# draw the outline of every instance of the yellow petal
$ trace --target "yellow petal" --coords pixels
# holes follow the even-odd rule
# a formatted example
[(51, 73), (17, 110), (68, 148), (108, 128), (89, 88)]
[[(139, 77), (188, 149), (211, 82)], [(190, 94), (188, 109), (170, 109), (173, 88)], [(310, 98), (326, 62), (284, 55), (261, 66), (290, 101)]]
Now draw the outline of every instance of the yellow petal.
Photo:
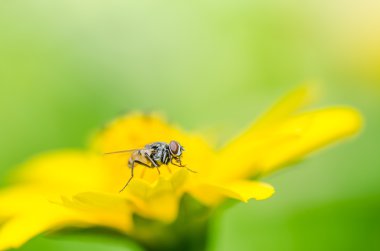
[[(275, 168), (293, 161), (300, 159), (308, 153), (325, 145), (354, 134), (361, 128), (362, 122), (361, 116), (357, 111), (350, 108), (330, 108), (304, 114), (291, 119), (282, 125), (275, 133), (277, 133), (284, 136), (282, 140), (277, 140), (271, 149), (272, 155), (269, 150), (266, 152), (262, 151), (257, 163), (263, 173), (271, 171)], [(285, 137), (289, 137), (287, 141)]]
[(33, 184), (47, 187), (46, 191), (53, 193), (74, 194), (86, 191), (101, 191), (108, 190), (113, 182), (113, 178), (109, 169), (105, 168), (101, 160), (101, 156), (80, 151), (70, 150), (61, 151), (41, 154), (33, 158), (20, 167), (14, 176), (14, 180), (26, 184)]
[(91, 223), (92, 225), (109, 227), (120, 230), (124, 232), (130, 232), (132, 228), (132, 212), (128, 200), (118, 195), (106, 193), (86, 192), (75, 195), (71, 198), (65, 197), (64, 196), (56, 203), (68, 208), (72, 209), (78, 213), (78, 221), (86, 223)]
[(299, 111), (304, 107), (312, 103), (316, 98), (317, 92), (314, 86), (308, 85), (304, 85), (298, 88), (297, 88), (284, 97), (280, 100), (272, 107), (266, 112), (256, 121), (254, 123), (250, 131), (251, 132), (257, 131), (265, 128), (285, 119)]
[(93, 206), (87, 210), (80, 210), (51, 203), (62, 195), (69, 195), (84, 191), (107, 191), (112, 183), (108, 170), (103, 165), (100, 157), (92, 154), (75, 151), (62, 151), (60, 152), (43, 154), (34, 158), (28, 162), (14, 175), (14, 179), (17, 183), (13, 187), (0, 190), (0, 250), (7, 248), (19, 246), (34, 236), (45, 231), (70, 226), (79, 226), (83, 227), (94, 226), (104, 226), (126, 231), (131, 228), (131, 214), (123, 205), (125, 210), (116, 212), (116, 207), (106, 209), (94, 204), (93, 198), (79, 196), (75, 197), (76, 202)]
[(41, 211), (37, 214), (27, 214), (18, 216), (8, 221), (0, 227), (0, 250), (3, 250), (11, 248), (16, 248), (20, 246), (33, 237), (49, 229), (53, 228), (57, 225), (61, 225), (62, 218), (55, 215), (50, 211)]
[(185, 142), (191, 141), (191, 138), (196, 138), (196, 144), (207, 145), (203, 139), (196, 135), (192, 135), (185, 133), (177, 127), (169, 124), (163, 119), (163, 117), (156, 114), (147, 114), (136, 113), (116, 119), (94, 137), (93, 147), (100, 152), (108, 152), (131, 149), (139, 149), (144, 148), (145, 145), (154, 142), (168, 142), (171, 140), (176, 140), (183, 144), (187, 151), (187, 145)]
[(35, 236), (46, 231), (50, 231), (60, 229), (66, 227), (82, 227), (101, 226), (110, 227), (127, 233), (132, 227), (132, 214), (124, 200), (117, 200), (112, 197), (110, 199), (103, 196), (95, 196), (90, 193), (79, 194), (72, 199), (65, 199), (60, 203), (53, 203), (44, 196), (46, 188), (29, 187), (16, 187), (3, 190), (0, 194), (0, 250), (11, 248), (16, 248)]
[[(0, 218), (9, 218), (14, 215), (21, 214), (25, 212), (26, 206), (24, 205), (32, 205), (36, 204), (36, 201), (46, 201), (46, 199), (43, 195), (43, 190), (32, 186), (16, 186), (18, 187), (5, 188), (0, 191)], [(38, 202), (37, 205), (38, 207)]]
[(75, 214), (57, 205), (48, 202), (48, 200), (41, 195), (30, 192), (37, 191), (31, 187), (25, 188), (9, 189), (7, 192), (3, 191), (0, 195), (1, 208), (0, 209), (0, 214), (3, 218), (0, 227), (0, 250), (18, 247), (33, 237), (47, 230), (61, 226), (72, 222), (72, 218)]
[(263, 200), (271, 197), (274, 192), (274, 188), (270, 185), (262, 182), (255, 181), (241, 180), (229, 182), (221, 183), (204, 183), (196, 189), (194, 189), (190, 192), (195, 198), (208, 205), (215, 205), (219, 203), (226, 197), (232, 198), (246, 202), (250, 199)]
[[(318, 110), (290, 117), (280, 122), (267, 127), (259, 133), (250, 134), (249, 132), (245, 134), (226, 147), (222, 152), (220, 158), (221, 163), (230, 168), (229, 175), (223, 177), (236, 178), (245, 177), (260, 174), (264, 174), (287, 163), (295, 161), (303, 157), (307, 154), (324, 146), (338, 140), (354, 134), (361, 128), (362, 120), (360, 115), (357, 111), (350, 108), (338, 107)], [(218, 172), (223, 174), (229, 172), (226, 170)]]
[(189, 173), (185, 170), (181, 169), (174, 173), (172, 177), (168, 178), (162, 176), (153, 184), (140, 179), (132, 180), (130, 184), (123, 193), (132, 201), (135, 208), (135, 212), (141, 216), (159, 220), (169, 223), (175, 220), (178, 213), (179, 201), (180, 198), (184, 192), (186, 179)]

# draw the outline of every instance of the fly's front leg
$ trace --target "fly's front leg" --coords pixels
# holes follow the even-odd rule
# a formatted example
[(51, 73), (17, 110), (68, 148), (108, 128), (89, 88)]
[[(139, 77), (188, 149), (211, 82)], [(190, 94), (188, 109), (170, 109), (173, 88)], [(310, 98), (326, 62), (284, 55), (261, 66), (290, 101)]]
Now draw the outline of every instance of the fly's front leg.
[(166, 165), (167, 168), (169, 173), (170, 173), (171, 175), (172, 171), (169, 166), (170, 165)]
[(171, 156), (168, 156), (167, 152), (165, 151), (163, 154), (163, 155), (162, 159), (164, 164), (165, 164), (167, 168), (169, 173), (171, 174), (172, 172), (168, 164), (169, 164), (170, 159), (171, 161)]
[(179, 159), (176, 160), (181, 164), (179, 166), (178, 164), (173, 162), (173, 159), (171, 159), (171, 164), (172, 164), (179, 167), (184, 167), (189, 171), (194, 172), (192, 173), (197, 173), (197, 172), (189, 168), (185, 165), (182, 165), (181, 160)]
[(181, 167), (185, 167), (185, 165), (182, 165), (181, 158), (178, 158), (178, 161)]
[(160, 175), (159, 165), (156, 163), (156, 161), (152, 159), (149, 155), (150, 154), (145, 153), (145, 157), (152, 163), (154, 167), (156, 167), (157, 170)]
[[(186, 165), (182, 165), (182, 164), (180, 159), (173, 159), (175, 158), (171, 159), (171, 164), (172, 164), (179, 167), (186, 167)], [(175, 160), (179, 162), (179, 165), (176, 163), (172, 161)]]

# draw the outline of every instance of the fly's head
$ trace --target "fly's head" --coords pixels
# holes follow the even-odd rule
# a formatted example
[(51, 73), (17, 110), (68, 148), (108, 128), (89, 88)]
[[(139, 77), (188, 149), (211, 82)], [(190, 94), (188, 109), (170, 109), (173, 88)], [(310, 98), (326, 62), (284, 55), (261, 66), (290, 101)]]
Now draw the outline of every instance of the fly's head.
[(183, 146), (178, 142), (174, 140), (171, 140), (169, 144), (169, 149), (170, 153), (174, 159), (179, 160), (181, 159), (182, 153), (184, 150)]

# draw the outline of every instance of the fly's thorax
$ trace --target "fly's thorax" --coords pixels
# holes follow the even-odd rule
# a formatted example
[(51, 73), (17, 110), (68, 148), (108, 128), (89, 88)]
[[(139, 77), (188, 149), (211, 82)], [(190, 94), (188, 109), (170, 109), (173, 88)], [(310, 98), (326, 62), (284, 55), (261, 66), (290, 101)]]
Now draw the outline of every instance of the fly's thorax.
[(161, 144), (157, 145), (153, 153), (152, 154), (152, 158), (160, 165), (164, 164), (168, 164), (171, 156), (170, 157), (170, 153), (167, 144)]

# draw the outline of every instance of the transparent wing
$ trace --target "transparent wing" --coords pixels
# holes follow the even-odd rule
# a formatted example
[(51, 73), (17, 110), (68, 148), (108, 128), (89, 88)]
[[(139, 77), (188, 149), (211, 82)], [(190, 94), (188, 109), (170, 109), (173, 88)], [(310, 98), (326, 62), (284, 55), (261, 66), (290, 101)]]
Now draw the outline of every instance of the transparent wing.
[(140, 149), (134, 149), (122, 150), (107, 152), (103, 153), (104, 155), (117, 154), (128, 153), (133, 152), (144, 149), (142, 148), (138, 148)]

